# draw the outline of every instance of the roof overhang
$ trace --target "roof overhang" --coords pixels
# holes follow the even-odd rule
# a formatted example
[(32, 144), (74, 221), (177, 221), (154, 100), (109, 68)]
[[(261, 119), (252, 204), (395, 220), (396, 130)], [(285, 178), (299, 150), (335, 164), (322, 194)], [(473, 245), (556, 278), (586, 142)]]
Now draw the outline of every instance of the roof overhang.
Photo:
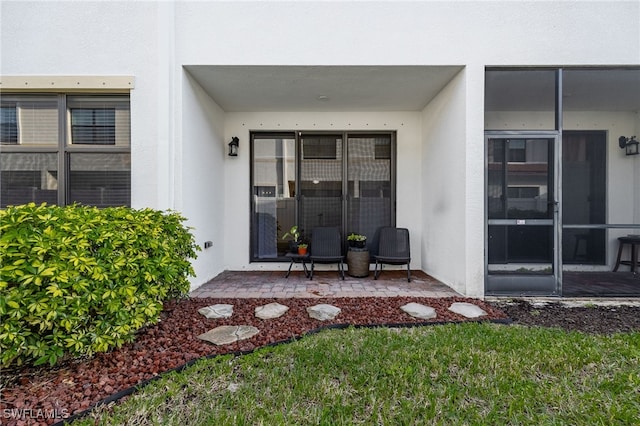
[(462, 70), (463, 66), (236, 66), (214, 65), (186, 65), (185, 69), (223, 110), (231, 112), (276, 111), (420, 111)]

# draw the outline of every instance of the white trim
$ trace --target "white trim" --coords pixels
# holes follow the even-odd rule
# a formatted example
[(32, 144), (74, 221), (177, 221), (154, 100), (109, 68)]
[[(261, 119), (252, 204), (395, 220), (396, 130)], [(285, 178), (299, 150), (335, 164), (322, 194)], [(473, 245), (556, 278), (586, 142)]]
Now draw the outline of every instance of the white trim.
[(128, 92), (134, 88), (135, 78), (132, 76), (0, 76), (0, 91), (18, 91), (23, 92), (27, 91), (48, 92), (52, 91), (56, 92), (65, 91), (63, 92), (86, 91), (94, 92), (107, 91), (111, 93), (120, 92)]

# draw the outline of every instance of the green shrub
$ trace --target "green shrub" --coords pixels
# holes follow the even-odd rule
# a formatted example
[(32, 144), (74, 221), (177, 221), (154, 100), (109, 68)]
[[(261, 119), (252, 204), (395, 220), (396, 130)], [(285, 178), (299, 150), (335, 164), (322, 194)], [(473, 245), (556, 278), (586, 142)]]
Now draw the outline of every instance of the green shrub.
[(135, 332), (145, 325), (158, 322), (163, 300), (185, 296), (189, 290), (188, 276), (194, 274), (189, 258), (195, 258), (197, 248), (189, 228), (183, 225), (184, 218), (174, 212), (163, 212), (149, 209), (137, 210), (123, 207), (100, 209), (75, 205), (63, 207), (30, 204), (0, 210), (0, 361), (1, 366), (48, 363), (52, 365), (65, 355), (75, 356), (103, 352), (133, 340)]

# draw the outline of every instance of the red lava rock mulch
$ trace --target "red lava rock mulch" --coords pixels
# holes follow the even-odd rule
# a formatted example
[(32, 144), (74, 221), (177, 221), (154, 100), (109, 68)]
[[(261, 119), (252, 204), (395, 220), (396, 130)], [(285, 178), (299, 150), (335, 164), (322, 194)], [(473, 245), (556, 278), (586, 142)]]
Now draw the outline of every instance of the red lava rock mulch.
[[(506, 316), (499, 308), (475, 299), (459, 298), (428, 298), (410, 297), (364, 298), (220, 299), (194, 298), (166, 303), (159, 323), (139, 331), (135, 341), (108, 353), (101, 353), (90, 359), (67, 360), (54, 367), (27, 368), (2, 374), (0, 409), (0, 424), (12, 425), (35, 424), (49, 425), (81, 412), (106, 398), (149, 380), (164, 372), (181, 366), (190, 361), (207, 356), (219, 354), (245, 352), (268, 345), (297, 338), (312, 331), (330, 326), (350, 325), (359, 326), (394, 325), (398, 326), (415, 324), (470, 321), (469, 319), (449, 311), (448, 307), (455, 302), (472, 302), (489, 313), (480, 320), (505, 320)], [(250, 339), (222, 346), (216, 346), (198, 339), (198, 335), (221, 325), (253, 325), (261, 331)], [(309, 317), (306, 308), (321, 303), (333, 304), (343, 310), (333, 321), (319, 321)], [(411, 317), (399, 308), (410, 301), (432, 306), (437, 312), (437, 318), (427, 321)], [(255, 307), (278, 301), (291, 309), (281, 318), (263, 320), (255, 317)], [(197, 312), (200, 308), (218, 303), (232, 304), (234, 308), (233, 317), (226, 319), (208, 319)]]

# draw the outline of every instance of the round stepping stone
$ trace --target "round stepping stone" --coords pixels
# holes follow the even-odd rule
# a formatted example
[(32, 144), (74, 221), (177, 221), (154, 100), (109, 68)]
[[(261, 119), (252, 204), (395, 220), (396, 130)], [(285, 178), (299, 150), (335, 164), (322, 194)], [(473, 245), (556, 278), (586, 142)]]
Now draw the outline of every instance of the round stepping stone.
[(218, 345), (223, 345), (232, 343), (241, 340), (247, 339), (254, 336), (260, 332), (256, 327), (245, 325), (241, 325), (239, 326), (220, 326), (206, 332), (198, 336), (198, 338)]
[(475, 318), (487, 315), (487, 313), (479, 307), (471, 303), (461, 302), (456, 302), (451, 305), (448, 309), (453, 312), (459, 314), (468, 318)]
[(213, 319), (218, 318), (228, 318), (232, 316), (233, 312), (233, 305), (227, 304), (217, 304), (213, 305), (199, 309), (198, 312), (203, 315), (207, 318)]
[(262, 319), (272, 319), (280, 317), (286, 313), (289, 309), (289, 307), (275, 302), (266, 305), (255, 307), (255, 316)]
[(412, 316), (417, 318), (424, 319), (432, 319), (438, 317), (435, 309), (429, 306), (428, 306), (413, 302), (407, 304), (402, 306), (400, 309)]
[(341, 309), (332, 305), (326, 304), (320, 304), (305, 308), (306, 309), (310, 317), (321, 321), (330, 320), (334, 319), (341, 311)]

